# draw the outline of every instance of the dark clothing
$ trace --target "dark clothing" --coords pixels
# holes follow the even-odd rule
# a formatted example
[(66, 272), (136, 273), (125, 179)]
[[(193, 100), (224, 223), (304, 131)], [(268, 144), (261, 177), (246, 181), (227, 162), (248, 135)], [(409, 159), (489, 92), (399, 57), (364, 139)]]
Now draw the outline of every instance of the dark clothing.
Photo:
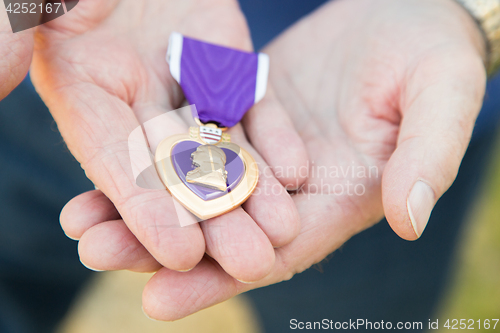
[(77, 251), (77, 243), (65, 237), (59, 223), (59, 215), (62, 208), (72, 197), (93, 188), (76, 161), (66, 148), (52, 118), (27, 78), (10, 95), (0, 102), (0, 210), (1, 214), (0, 227), (0, 333), (50, 332), (65, 313), (70, 303), (82, 284), (90, 275), (90, 271), (83, 267), (79, 261)]

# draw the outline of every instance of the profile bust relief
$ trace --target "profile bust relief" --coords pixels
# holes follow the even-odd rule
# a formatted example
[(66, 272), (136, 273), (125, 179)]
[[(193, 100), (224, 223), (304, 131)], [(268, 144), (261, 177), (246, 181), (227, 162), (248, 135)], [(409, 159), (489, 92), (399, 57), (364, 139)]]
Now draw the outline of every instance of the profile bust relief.
[(197, 168), (191, 171), (186, 174), (186, 181), (198, 185), (222, 191), (227, 191), (227, 171), (225, 170), (226, 156), (222, 149), (213, 145), (201, 145), (191, 155), (194, 164)]

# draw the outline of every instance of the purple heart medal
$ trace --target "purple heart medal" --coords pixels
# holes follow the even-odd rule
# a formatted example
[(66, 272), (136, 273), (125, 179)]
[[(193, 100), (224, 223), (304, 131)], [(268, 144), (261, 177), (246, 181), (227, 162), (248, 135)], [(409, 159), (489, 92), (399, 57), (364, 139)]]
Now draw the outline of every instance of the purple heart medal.
[(225, 213), (241, 205), (253, 193), (258, 181), (258, 167), (252, 156), (242, 148), (231, 142), (229, 134), (224, 132), (227, 128), (236, 125), (250, 108), (263, 98), (266, 90), (269, 67), (269, 57), (261, 53), (250, 53), (211, 44), (183, 36), (174, 32), (170, 37), (167, 58), (172, 76), (180, 85), (188, 102), (195, 105), (198, 113), (193, 115), (199, 127), (191, 127), (188, 134), (169, 137), (162, 141), (157, 149), (155, 159), (158, 173), (167, 189), (177, 201), (200, 219), (208, 219)]

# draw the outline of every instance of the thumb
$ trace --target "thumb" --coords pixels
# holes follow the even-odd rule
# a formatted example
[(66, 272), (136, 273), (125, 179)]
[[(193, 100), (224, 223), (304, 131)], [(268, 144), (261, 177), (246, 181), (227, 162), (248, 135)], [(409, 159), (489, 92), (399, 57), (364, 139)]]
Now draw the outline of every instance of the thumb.
[(462, 159), (468, 146), (476, 118), (480, 110), (485, 89), (486, 76), (480, 55), (465, 55), (458, 57), (422, 62), (408, 77), (403, 85), (400, 106), (402, 117), (397, 147), (390, 159), (383, 173), (382, 188), (384, 211), (391, 228), (401, 237), (408, 240), (414, 240), (421, 236), (426, 226), (434, 206), (437, 201), (451, 185), (456, 177)]
[(13, 33), (10, 26), (6, 11), (0, 8), (0, 100), (7, 96), (24, 78), (28, 71), (31, 62), (33, 49), (33, 29), (16, 33)]

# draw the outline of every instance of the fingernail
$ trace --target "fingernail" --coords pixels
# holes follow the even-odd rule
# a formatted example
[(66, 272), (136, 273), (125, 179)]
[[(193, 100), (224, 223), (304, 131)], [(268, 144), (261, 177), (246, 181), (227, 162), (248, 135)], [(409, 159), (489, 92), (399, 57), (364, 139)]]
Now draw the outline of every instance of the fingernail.
[(93, 268), (90, 266), (86, 264), (80, 259), (81, 262), (83, 266), (84, 266), (88, 269), (96, 272), (104, 272), (104, 270), (101, 270)]
[(150, 320), (158, 322), (160, 322), (159, 320), (152, 318), (147, 314), (144, 308), (144, 306), (141, 306), (142, 311), (145, 317), (149, 319)]
[(74, 238), (70, 236), (64, 232), (66, 237), (74, 241), (79, 241), (79, 238)]
[(435, 197), (434, 192), (431, 187), (422, 181), (417, 181), (414, 185), (408, 197), (407, 202), (407, 208), (412, 225), (413, 228), (417, 236), (420, 237), (425, 229), (432, 211), (434, 207), (435, 203)]
[(175, 270), (182, 273), (186, 273), (192, 271), (196, 266), (189, 269), (183, 270)]
[(236, 280), (244, 284), (245, 284), (249, 285), (254, 283), (256, 282), (251, 282), (245, 281), (238, 279), (235, 278)]

